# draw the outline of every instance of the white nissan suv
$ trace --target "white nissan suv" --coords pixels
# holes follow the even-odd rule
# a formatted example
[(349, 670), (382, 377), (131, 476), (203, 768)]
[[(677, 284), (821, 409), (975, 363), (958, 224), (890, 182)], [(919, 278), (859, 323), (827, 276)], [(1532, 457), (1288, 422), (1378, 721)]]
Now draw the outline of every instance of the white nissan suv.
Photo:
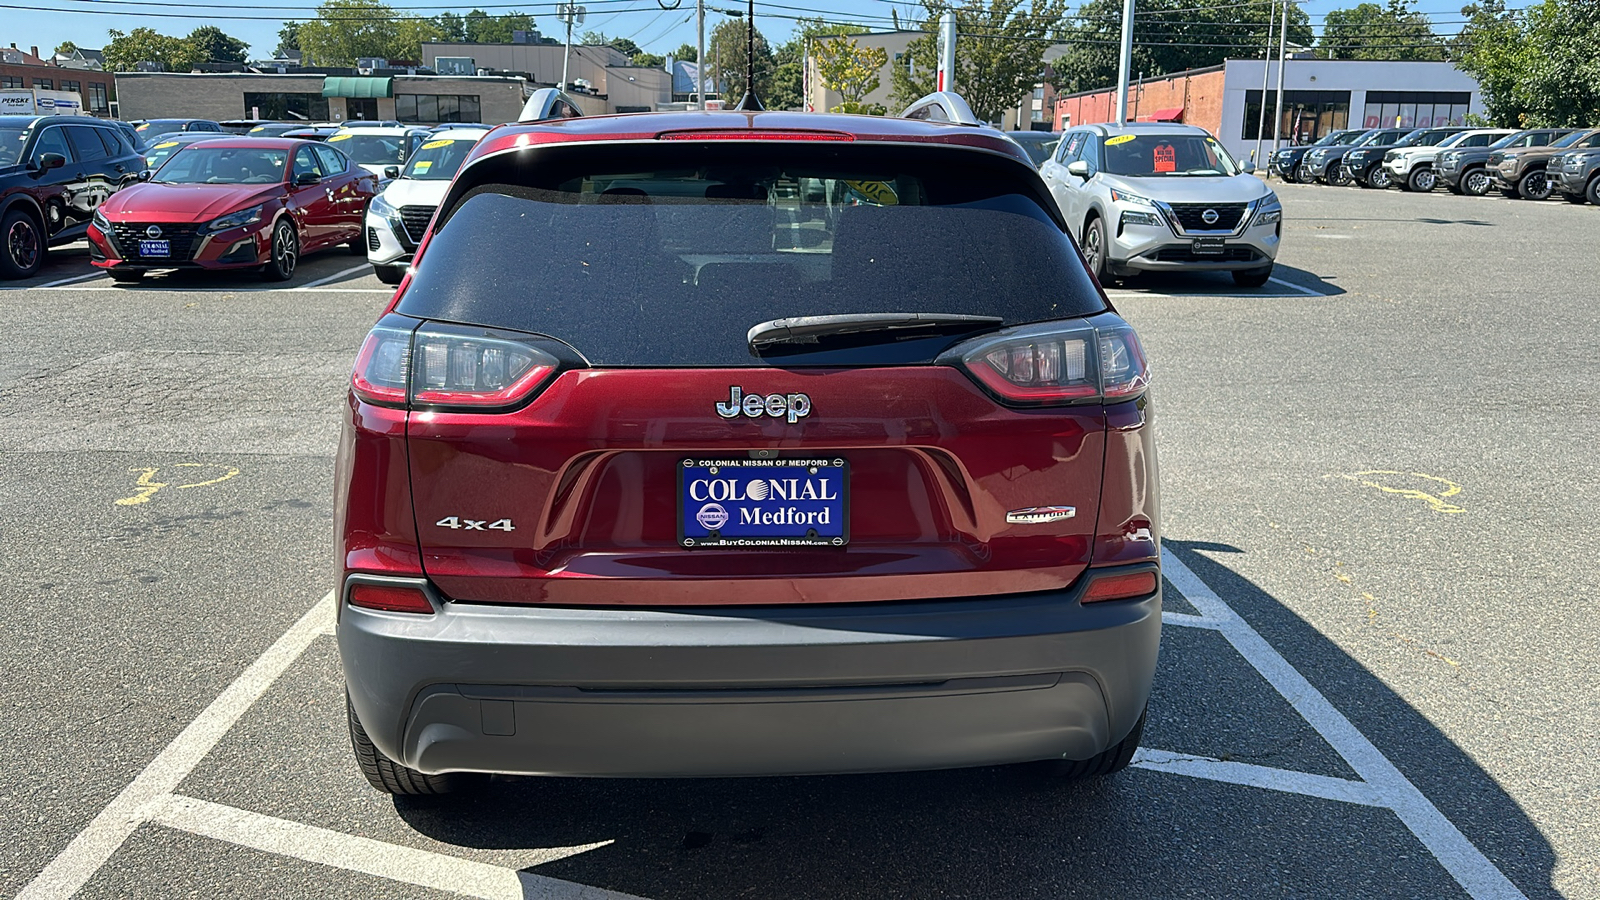
[(377, 277), (386, 284), (398, 284), (454, 176), (472, 149), (489, 131), (484, 128), (461, 128), (438, 131), (417, 148), (403, 169), (368, 206), (365, 221), (368, 260), (373, 264)]
[(1066, 131), (1053, 155), (1039, 169), (1092, 270), (1103, 282), (1147, 271), (1229, 271), (1239, 286), (1261, 287), (1270, 279), (1279, 245), (1282, 210), (1278, 197), (1257, 177), (1244, 171), (1209, 133), (1198, 127), (1163, 123), (1091, 124)]

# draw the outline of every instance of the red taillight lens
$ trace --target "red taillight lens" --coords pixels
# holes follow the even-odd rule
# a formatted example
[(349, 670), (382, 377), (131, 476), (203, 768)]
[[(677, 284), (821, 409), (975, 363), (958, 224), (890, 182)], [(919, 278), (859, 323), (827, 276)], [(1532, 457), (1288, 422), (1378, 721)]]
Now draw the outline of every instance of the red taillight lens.
[(1081, 601), (1087, 603), (1146, 596), (1155, 592), (1157, 588), (1158, 573), (1148, 570), (1134, 573), (1093, 576)]
[(351, 587), (350, 604), (362, 608), (384, 611), (427, 614), (431, 614), (435, 611), (426, 594), (419, 588), (399, 586), (358, 584)]
[(1123, 400), (1139, 395), (1148, 386), (1149, 374), (1143, 351), (1133, 330), (1123, 322), (1090, 327), (1029, 326), (982, 338), (954, 351), (972, 376), (1008, 404), (1037, 406), (1058, 405), (1100, 400)]
[(491, 330), (427, 323), (414, 330), (395, 323), (407, 321), (398, 316), (385, 318), (368, 336), (359, 355), (352, 377), (352, 390), (365, 401), (381, 405), (444, 408), (490, 409), (513, 406), (529, 398), (560, 366), (559, 359), (517, 335)]

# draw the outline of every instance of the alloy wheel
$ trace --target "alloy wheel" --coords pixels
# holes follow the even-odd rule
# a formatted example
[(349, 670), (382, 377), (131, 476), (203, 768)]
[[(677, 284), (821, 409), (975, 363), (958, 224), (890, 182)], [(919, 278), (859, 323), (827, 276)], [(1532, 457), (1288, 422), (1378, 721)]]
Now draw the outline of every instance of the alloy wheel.
[(1368, 185), (1375, 189), (1385, 189), (1389, 186), (1390, 180), (1390, 174), (1388, 170), (1379, 165), (1372, 170), (1366, 179)]
[(1549, 198), (1552, 192), (1552, 184), (1544, 171), (1529, 172), (1518, 184), (1518, 192), (1523, 199), (1534, 200), (1543, 200)]
[(1097, 278), (1101, 271), (1100, 259), (1102, 250), (1101, 243), (1102, 238), (1098, 220), (1093, 220), (1084, 233), (1084, 244), (1083, 251), (1090, 271), (1095, 273)]
[(19, 271), (31, 271), (39, 261), (40, 244), (38, 233), (32, 222), (23, 217), (13, 222), (6, 236), (6, 250), (11, 262)]
[(1430, 192), (1435, 188), (1437, 181), (1437, 175), (1432, 169), (1422, 169), (1412, 175), (1411, 180), (1416, 191), (1421, 192)]
[(293, 226), (287, 222), (279, 224), (275, 233), (272, 249), (273, 263), (279, 275), (285, 280), (292, 276), (297, 264), (297, 242)]
[(1462, 183), (1467, 192), (1476, 196), (1481, 196), (1487, 193), (1491, 185), (1490, 177), (1485, 171), (1478, 169), (1467, 174)]

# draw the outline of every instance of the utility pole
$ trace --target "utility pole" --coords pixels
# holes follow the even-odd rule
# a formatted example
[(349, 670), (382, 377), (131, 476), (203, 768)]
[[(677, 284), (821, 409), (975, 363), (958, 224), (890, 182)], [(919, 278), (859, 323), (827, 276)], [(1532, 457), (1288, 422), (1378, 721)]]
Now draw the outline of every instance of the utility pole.
[(1282, 21), (1280, 27), (1280, 46), (1277, 81), (1277, 92), (1275, 109), (1276, 117), (1274, 132), (1274, 151), (1278, 150), (1281, 133), (1283, 101), (1284, 97), (1284, 71), (1286, 52), (1287, 13), (1290, 3), (1286, 1), (1283, 5)]
[(706, 109), (705, 80), (705, 7), (704, 0), (697, 0), (696, 10), (697, 20), (697, 55), (696, 68), (698, 107), (702, 111)]
[(1128, 95), (1131, 75), (1133, 32), (1135, 9), (1135, 0), (1123, 0), (1123, 15), (1119, 61), (1118, 92), (1116, 106), (1116, 124), (1123, 124), (1127, 123), (1128, 105)]
[(1258, 168), (1263, 168), (1262, 157), (1262, 149), (1264, 140), (1266, 99), (1271, 71), (1271, 36), (1273, 21), (1276, 17), (1276, 5), (1270, 11), (1268, 25), (1264, 60), (1263, 65), (1263, 79), (1262, 83), (1260, 113), (1258, 120), (1258, 137), (1256, 149), (1252, 159), (1253, 165)]
[(563, 64), (563, 74), (559, 89), (563, 91), (569, 90), (572, 32), (575, 21), (581, 24), (585, 17), (586, 9), (569, 2), (559, 4), (557, 12), (558, 18), (566, 24), (566, 37)]
[(955, 68), (956, 18), (953, 12), (946, 11), (941, 15), (938, 36), (938, 67), (936, 75), (936, 91), (956, 91)]

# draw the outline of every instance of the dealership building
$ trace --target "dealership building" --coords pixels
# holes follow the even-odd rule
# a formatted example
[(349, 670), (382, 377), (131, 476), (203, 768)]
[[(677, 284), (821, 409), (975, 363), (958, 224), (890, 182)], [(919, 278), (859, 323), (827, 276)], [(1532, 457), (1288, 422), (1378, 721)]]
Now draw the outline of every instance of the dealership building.
[[(1468, 113), (1484, 113), (1477, 81), (1448, 62), (1333, 60), (1291, 57), (1284, 62), (1282, 119), (1278, 126), (1283, 145), (1311, 143), (1332, 130), (1347, 128), (1406, 127), (1465, 125)], [(1239, 160), (1249, 160), (1255, 152), (1262, 113), (1263, 77), (1266, 82), (1267, 110), (1263, 150), (1269, 153), (1273, 141), (1278, 63), (1259, 60), (1229, 60), (1219, 66), (1139, 80), (1128, 88), (1128, 116), (1141, 121), (1169, 121), (1197, 125), (1213, 133)], [(1055, 128), (1114, 121), (1116, 88), (1061, 96), (1055, 104)]]
[(351, 74), (332, 74), (304, 70), (280, 74), (263, 72), (189, 73), (125, 72), (115, 75), (120, 117), (127, 120), (172, 117), (186, 117), (222, 120), (253, 118), (313, 122), (392, 119), (412, 123), (477, 122), (497, 123), (517, 120), (525, 100), (527, 83), (518, 76), (452, 76), (420, 75), (373, 70), (371, 74), (357, 74), (357, 70), (332, 70)]

